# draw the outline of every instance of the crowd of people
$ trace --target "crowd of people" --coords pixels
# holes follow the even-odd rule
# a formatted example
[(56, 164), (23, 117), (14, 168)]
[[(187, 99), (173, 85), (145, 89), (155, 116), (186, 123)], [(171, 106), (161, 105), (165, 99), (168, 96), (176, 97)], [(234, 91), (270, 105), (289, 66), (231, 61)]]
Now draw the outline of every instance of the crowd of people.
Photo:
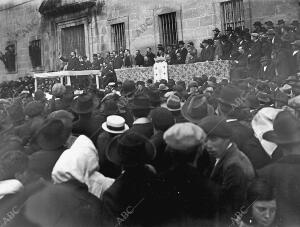
[(94, 54), (92, 62), (89, 61), (86, 56), (80, 57), (76, 57), (76, 52), (72, 52), (69, 59), (59, 58), (65, 62), (69, 62), (65, 69), (70, 70), (101, 69), (108, 65), (115, 69), (119, 69), (123, 67), (142, 66), (146, 67), (153, 66), (157, 57), (162, 58), (170, 65), (177, 64), (183, 64), (219, 60), (231, 60), (235, 63), (232, 73), (232, 78), (245, 78), (249, 76), (266, 80), (273, 80), (272, 75), (276, 74), (276, 81), (283, 82), (289, 74), (297, 71), (296, 60), (300, 58), (298, 53), (300, 46), (300, 26), (298, 21), (294, 20), (292, 23), (288, 24), (283, 20), (279, 20), (275, 26), (272, 21), (268, 21), (263, 24), (258, 21), (253, 24), (254, 28), (252, 34), (248, 28), (237, 27), (233, 29), (229, 26), (223, 34), (218, 28), (213, 30), (214, 36), (210, 39), (206, 39), (201, 42), (199, 54), (197, 48), (191, 40), (185, 45), (184, 41), (179, 41), (178, 44), (164, 46), (160, 43), (157, 47), (157, 54), (153, 53), (150, 47), (147, 48), (146, 52), (143, 56), (140, 50), (136, 50), (135, 55), (131, 55), (130, 50), (122, 48), (118, 51), (105, 52), (104, 57), (102, 53)]
[[(203, 49), (200, 54), (202, 60), (206, 61), (203, 51), (214, 50), (214, 57), (220, 43), (222, 54), (213, 59), (232, 58), (237, 54), (231, 80), (224, 79), (220, 81), (209, 75), (200, 75), (188, 83), (171, 79), (155, 82), (151, 79), (144, 81), (126, 80), (120, 83), (115, 76), (105, 81), (105, 89), (98, 90), (94, 83), (88, 83), (82, 94), (76, 94), (73, 87), (48, 81), (46, 86), (32, 92), (33, 79), (25, 77), (14, 84), (6, 83), (0, 86), (2, 96), (11, 86), (13, 92), (6, 94), (14, 99), (0, 99), (0, 226), (73, 226), (190, 226), (287, 227), (300, 225), (300, 124), (300, 81), (299, 58), (299, 40), (286, 38), (297, 34), (298, 29), (285, 31), (284, 25), (281, 29), (274, 28), (275, 36), (269, 41), (270, 51), (256, 47), (257, 42), (264, 47), (262, 40), (250, 41), (248, 31), (237, 29), (224, 38), (216, 29), (215, 46), (203, 40)], [(283, 47), (290, 58), (280, 59), (290, 65), (288, 74), (282, 74), (277, 65), (268, 77), (255, 76), (254, 65), (266, 58), (273, 60), (274, 51), (279, 54)], [(264, 26), (269, 26), (267, 31), (261, 24), (255, 23), (255, 31), (250, 37), (264, 37), (264, 32), (270, 33), (271, 25), (268, 21)], [(243, 57), (247, 62), (246, 73), (238, 67)], [(68, 62), (67, 68), (77, 64), (73, 53), (72, 60), (60, 58)], [(224, 49), (233, 40), (238, 43), (238, 47), (233, 44), (229, 52)], [(114, 74), (114, 63), (108, 61), (110, 74)], [(166, 51), (160, 46), (160, 57), (167, 55), (168, 47)], [(180, 53), (185, 52), (184, 43), (180, 42)], [(45, 92), (50, 92), (52, 97), (47, 100)], [(262, 65), (263, 73), (270, 65)], [(260, 54), (256, 55), (255, 50), (259, 49)]]

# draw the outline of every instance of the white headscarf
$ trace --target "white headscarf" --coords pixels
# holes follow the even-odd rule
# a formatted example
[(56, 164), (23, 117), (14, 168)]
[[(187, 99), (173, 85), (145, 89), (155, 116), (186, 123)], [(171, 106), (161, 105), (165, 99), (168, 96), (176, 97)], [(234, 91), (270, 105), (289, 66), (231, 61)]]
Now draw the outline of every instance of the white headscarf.
[(54, 184), (66, 182), (72, 179), (75, 179), (82, 183), (87, 184), (89, 192), (93, 194), (99, 198), (101, 198), (104, 191), (108, 189), (113, 183), (114, 179), (106, 177), (99, 172), (96, 171), (99, 169), (99, 159), (97, 151), (92, 141), (87, 137), (81, 134), (76, 140), (70, 148), (64, 151), (56, 163), (53, 169), (52, 173), (52, 177)]
[(1, 199), (6, 195), (10, 194), (14, 194), (23, 189), (23, 184), (18, 180), (14, 179), (10, 179), (8, 180), (0, 181), (0, 199)]
[(260, 142), (262, 146), (269, 156), (272, 156), (273, 153), (277, 147), (278, 146), (274, 143), (267, 141), (262, 138), (264, 133), (268, 131), (273, 130), (273, 123), (278, 113), (282, 111), (282, 109), (277, 109), (269, 107), (265, 107), (267, 108), (263, 108), (257, 112), (257, 113), (254, 117), (251, 123), (256, 137)]

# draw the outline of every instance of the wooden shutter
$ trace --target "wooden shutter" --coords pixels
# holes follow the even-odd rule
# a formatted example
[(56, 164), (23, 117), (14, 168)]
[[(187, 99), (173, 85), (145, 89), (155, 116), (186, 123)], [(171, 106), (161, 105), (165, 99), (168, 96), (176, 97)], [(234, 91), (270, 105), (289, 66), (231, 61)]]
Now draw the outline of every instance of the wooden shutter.
[(69, 56), (71, 52), (75, 50), (76, 49), (78, 50), (78, 54), (82, 55), (80, 56), (86, 55), (85, 48), (85, 39), (84, 26), (83, 24), (81, 25), (64, 28), (62, 30), (62, 38), (61, 36), (62, 44), (62, 55), (65, 56)]

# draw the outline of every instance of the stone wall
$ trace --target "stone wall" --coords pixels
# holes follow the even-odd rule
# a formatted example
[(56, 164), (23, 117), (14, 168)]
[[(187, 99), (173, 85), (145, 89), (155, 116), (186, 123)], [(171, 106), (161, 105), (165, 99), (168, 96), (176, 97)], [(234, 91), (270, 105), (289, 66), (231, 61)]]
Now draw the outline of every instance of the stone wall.
[(17, 72), (15, 73), (7, 73), (3, 63), (0, 60), (0, 82), (4, 80), (9, 80), (18, 78), (20, 75), (24, 76), (31, 72), (32, 68), (29, 56), (29, 42), (34, 39), (41, 38), (40, 35), (41, 34), (40, 29), (41, 17), (38, 11), (39, 4), (41, 3), (41, 0), (35, 0), (22, 5), (17, 5), (26, 1), (7, 1), (7, 4), (1, 4), (0, 11), (0, 50), (5, 54), (5, 48), (8, 42), (16, 42), (16, 50), (17, 54), (16, 58)]
[[(220, 3), (226, 0), (114, 0), (105, 0), (105, 7), (96, 8), (73, 14), (63, 15), (56, 17), (42, 17), (38, 11), (40, 5), (43, 0), (33, 0), (29, 2), (25, 0), (11, 0), (4, 4), (2, 0), (0, 2), (0, 50), (3, 52), (8, 41), (17, 41), (17, 73), (13, 74), (7, 73), (2, 62), (0, 62), (0, 81), (10, 79), (14, 79), (21, 76), (32, 74), (33, 70), (30, 62), (28, 46), (30, 40), (37, 38), (42, 39), (42, 56), (43, 70), (50, 71), (59, 69), (59, 62), (57, 58), (60, 46), (59, 41), (59, 26), (64, 23), (68, 23), (79, 18), (85, 26), (86, 49), (87, 55), (91, 58), (93, 53), (97, 53), (113, 49), (111, 45), (111, 24), (121, 22), (125, 22), (126, 28), (126, 47), (133, 52), (138, 48), (144, 53), (147, 46), (153, 47), (156, 52), (155, 48), (161, 41), (159, 36), (158, 15), (170, 12), (177, 12), (178, 40), (193, 41), (198, 49), (200, 42), (205, 38), (212, 37), (212, 29), (216, 27), (221, 28), (221, 16)], [(263, 21), (271, 20), (275, 22), (280, 19), (284, 19), (289, 22), (299, 18), (299, 4), (298, 0), (244, 0), (246, 25), (250, 28), (254, 21), (260, 20)]]

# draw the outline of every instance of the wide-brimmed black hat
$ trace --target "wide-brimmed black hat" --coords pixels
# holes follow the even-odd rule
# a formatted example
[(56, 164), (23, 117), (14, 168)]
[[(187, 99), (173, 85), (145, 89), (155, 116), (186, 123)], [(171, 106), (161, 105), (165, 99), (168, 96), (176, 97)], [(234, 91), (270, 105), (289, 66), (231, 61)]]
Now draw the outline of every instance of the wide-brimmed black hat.
[(185, 44), (184, 41), (182, 41), (182, 40), (178, 42), (178, 45), (184, 45)]
[(261, 22), (259, 21), (255, 21), (257, 22), (254, 22), (253, 26), (262, 26)]
[(146, 164), (154, 159), (156, 155), (156, 150), (154, 144), (144, 136), (137, 132), (132, 129), (130, 129), (123, 134), (115, 137), (108, 145), (106, 151), (107, 158), (112, 162), (117, 165), (124, 166), (134, 166)]
[(184, 104), (181, 109), (181, 112), (182, 116), (190, 122), (197, 124), (203, 118), (207, 116), (213, 115), (214, 111), (213, 107), (212, 106), (208, 104), (206, 96), (202, 95), (196, 95), (188, 98)]
[(88, 94), (82, 94), (84, 95), (80, 95), (77, 99), (74, 99), (72, 104), (71, 107), (72, 111), (73, 111), (78, 114), (83, 114), (90, 113), (94, 110), (95, 106), (94, 100), (92, 95)]
[(300, 143), (300, 125), (299, 120), (294, 117), (290, 112), (286, 111), (281, 111), (276, 117), (273, 124), (273, 130), (267, 132), (263, 134), (263, 139), (270, 141), (277, 144), (289, 144)]
[(278, 20), (277, 26), (278, 25), (285, 24), (285, 21), (282, 19)]
[(239, 101), (241, 97), (242, 93), (240, 89), (237, 87), (233, 85), (229, 85), (222, 88), (218, 99), (219, 102), (224, 104), (236, 106), (235, 105), (240, 105)]
[(218, 116), (208, 116), (204, 118), (197, 124), (205, 131), (205, 132), (207, 135), (207, 137), (214, 137), (227, 138), (231, 138), (232, 134), (232, 131), (230, 127), (225, 118)]
[(44, 150), (54, 150), (64, 145), (68, 139), (71, 133), (71, 128), (69, 127), (65, 127), (65, 126), (62, 120), (56, 119), (47, 119), (42, 125), (40, 129), (36, 132), (32, 139), (32, 143), (37, 144), (38, 146)]
[(150, 100), (148, 96), (142, 95), (136, 95), (133, 99), (131, 104), (129, 106), (130, 109), (151, 109), (152, 107), (150, 103)]
[(264, 23), (268, 26), (273, 26), (274, 25), (272, 21), (267, 21)]

